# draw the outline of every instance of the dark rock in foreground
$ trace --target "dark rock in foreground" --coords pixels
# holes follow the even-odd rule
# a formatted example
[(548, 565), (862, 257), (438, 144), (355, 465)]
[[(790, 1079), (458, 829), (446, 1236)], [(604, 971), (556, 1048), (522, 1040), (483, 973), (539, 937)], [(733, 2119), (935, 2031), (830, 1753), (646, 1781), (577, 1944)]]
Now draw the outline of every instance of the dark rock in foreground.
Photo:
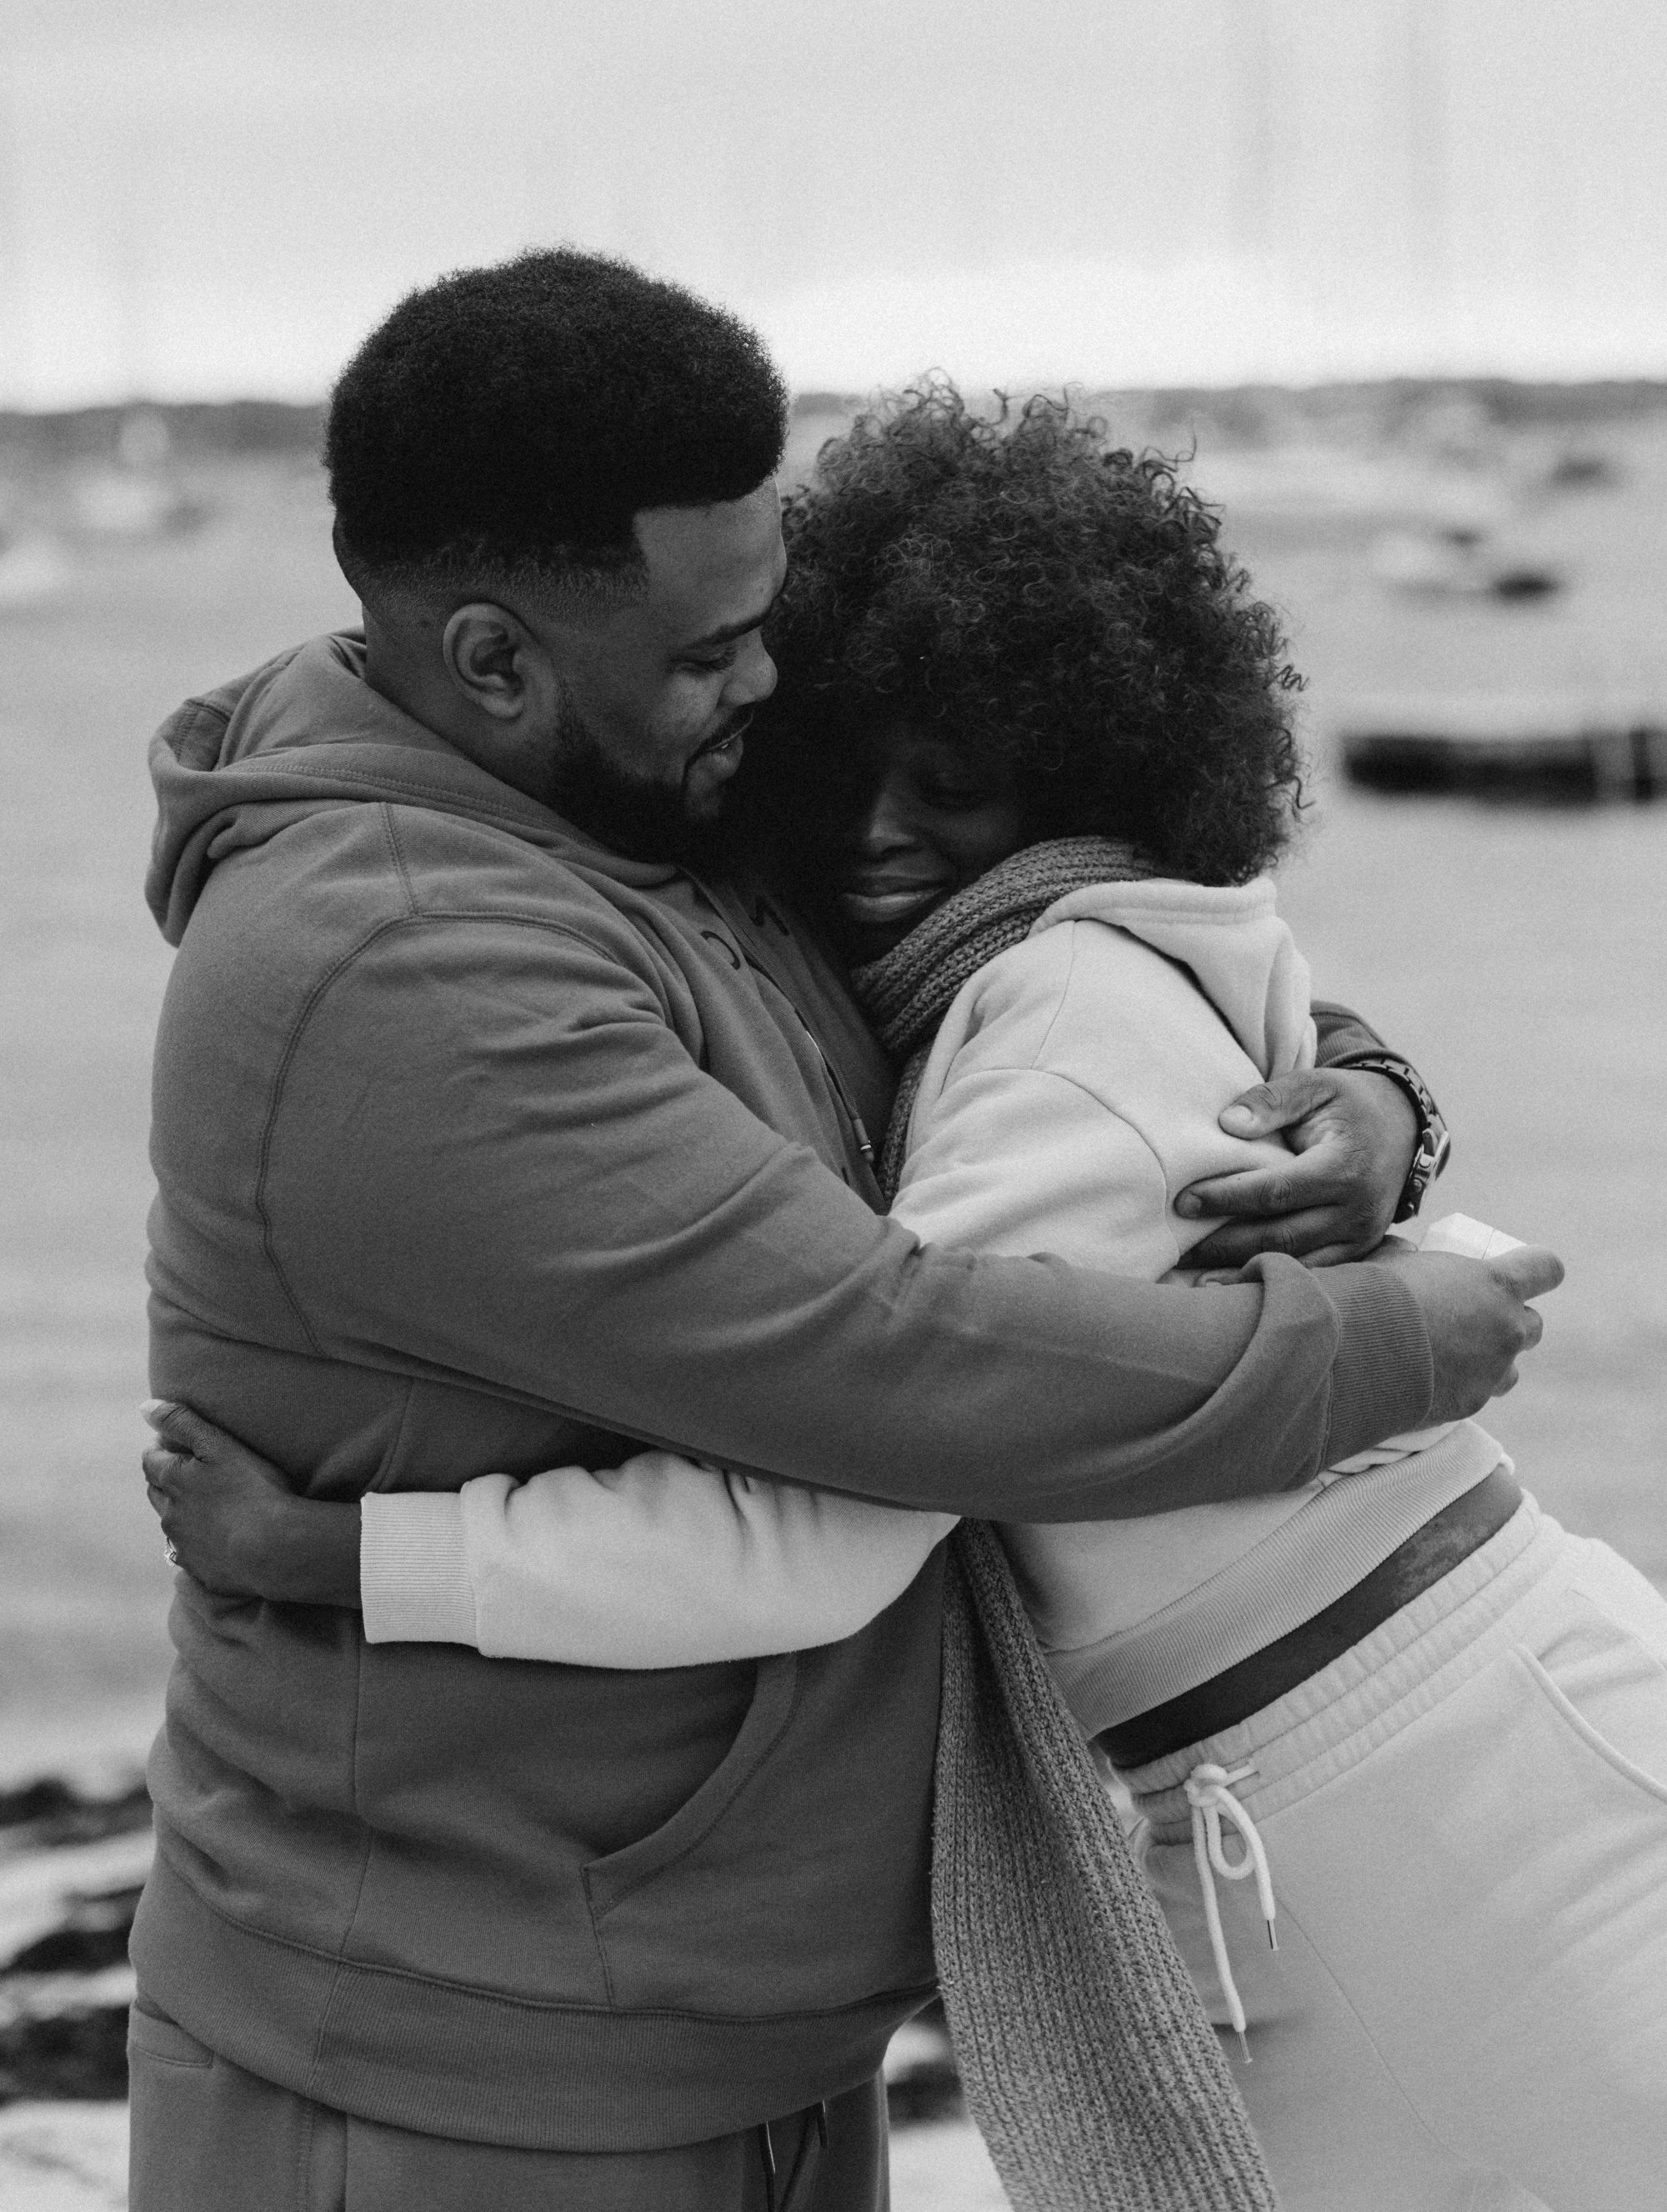
[(0, 2104), (25, 2100), (107, 2100), (126, 2095), (125, 2019), (134, 1985), (126, 1947), (151, 1849), (149, 1800), (141, 1782), (105, 1796), (83, 1795), (59, 1779), (49, 1778), (0, 1795)]

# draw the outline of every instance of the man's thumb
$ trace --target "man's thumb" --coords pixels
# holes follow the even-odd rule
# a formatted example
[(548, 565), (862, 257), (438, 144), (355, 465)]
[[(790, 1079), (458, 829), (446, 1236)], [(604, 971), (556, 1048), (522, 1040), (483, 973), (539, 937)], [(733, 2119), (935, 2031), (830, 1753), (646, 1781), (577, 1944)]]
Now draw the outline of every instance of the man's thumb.
[(1292, 1118), (1270, 1086), (1263, 1084), (1244, 1092), (1220, 1113), (1220, 1125), (1229, 1133), (1244, 1139), (1269, 1133)]
[(1500, 1283), (1521, 1301), (1526, 1302), (1556, 1288), (1565, 1278), (1564, 1265), (1554, 1253), (1544, 1247), (1522, 1246), (1484, 1262)]

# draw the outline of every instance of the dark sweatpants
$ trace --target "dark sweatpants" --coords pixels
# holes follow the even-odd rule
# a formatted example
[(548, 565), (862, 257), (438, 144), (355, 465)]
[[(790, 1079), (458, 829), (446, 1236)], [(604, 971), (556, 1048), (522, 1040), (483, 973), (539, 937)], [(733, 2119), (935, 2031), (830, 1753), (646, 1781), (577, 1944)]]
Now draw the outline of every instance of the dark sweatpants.
[(205, 2049), (169, 2020), (135, 2008), (130, 2031), (132, 2137), (130, 2212), (885, 2212), (889, 2203), (884, 2088), (879, 2079), (826, 2103), (824, 2147), (822, 2107), (788, 2116), (760, 2129), (660, 2152), (590, 2154), (499, 2148), (420, 2135), (344, 2115), (250, 2075)]

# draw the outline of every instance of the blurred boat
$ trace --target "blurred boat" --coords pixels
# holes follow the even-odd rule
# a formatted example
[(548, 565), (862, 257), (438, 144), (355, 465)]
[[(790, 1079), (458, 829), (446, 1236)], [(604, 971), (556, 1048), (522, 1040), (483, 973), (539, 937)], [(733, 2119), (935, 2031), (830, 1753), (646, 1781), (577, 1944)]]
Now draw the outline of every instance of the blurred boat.
[(1486, 532), (1472, 526), (1461, 526), (1433, 530), (1402, 529), (1383, 532), (1372, 544), (1371, 562), (1378, 580), (1399, 592), (1426, 596), (1516, 601), (1546, 597), (1563, 587), (1561, 573), (1548, 563), (1502, 556)]
[(119, 468), (98, 470), (83, 475), (73, 488), (72, 511), (79, 528), (94, 538), (142, 542), (192, 529), (206, 519), (207, 507), (166, 476)]
[(1421, 696), (1360, 700), (1336, 717), (1335, 729), (1345, 772), (1351, 782), (1390, 793), (1443, 793), (1554, 802), (1642, 801), (1667, 793), (1667, 698), (1618, 702), (1583, 708), (1578, 701), (1481, 696)]

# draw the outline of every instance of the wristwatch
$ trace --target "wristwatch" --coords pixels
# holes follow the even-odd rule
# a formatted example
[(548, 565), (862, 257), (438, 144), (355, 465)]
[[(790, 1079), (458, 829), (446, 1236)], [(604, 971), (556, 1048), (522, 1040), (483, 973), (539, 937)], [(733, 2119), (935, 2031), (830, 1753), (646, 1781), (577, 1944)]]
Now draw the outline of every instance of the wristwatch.
[(1335, 1064), (1382, 1074), (1393, 1081), (1410, 1101), (1420, 1121), (1419, 1140), (1392, 1218), (1396, 1224), (1415, 1215), (1431, 1183), (1445, 1170), (1451, 1155), (1451, 1141), (1448, 1128), (1432, 1093), (1411, 1064), (1395, 1054), (1363, 1054)]

